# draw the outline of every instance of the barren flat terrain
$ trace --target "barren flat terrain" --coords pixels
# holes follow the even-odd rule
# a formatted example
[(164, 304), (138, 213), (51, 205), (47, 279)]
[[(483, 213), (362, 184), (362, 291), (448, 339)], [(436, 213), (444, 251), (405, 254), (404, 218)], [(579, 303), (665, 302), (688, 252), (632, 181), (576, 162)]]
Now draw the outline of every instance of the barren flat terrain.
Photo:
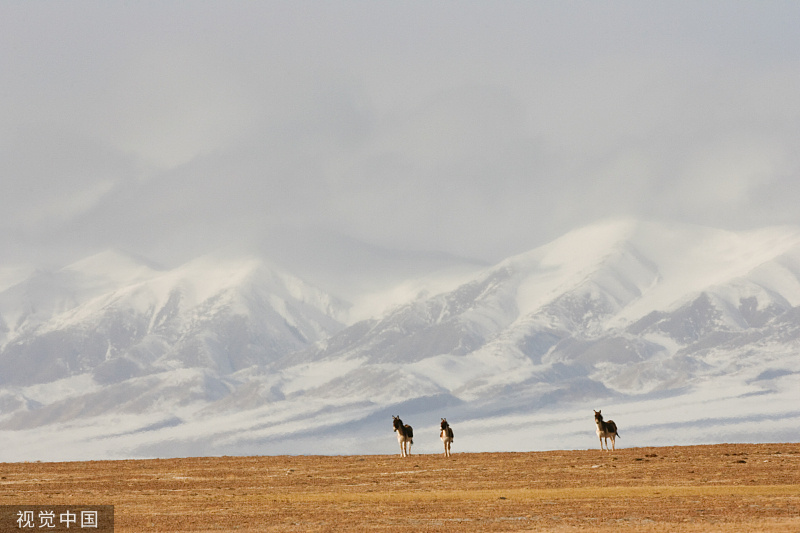
[(613, 453), (594, 450), (475, 454), (391, 456), (283, 456), (227, 457), (52, 463), (0, 463), (0, 505), (115, 505), (116, 531), (315, 531), (344, 530), (417, 531), (537, 531), (541, 530), (646, 531), (800, 531), (800, 443), (784, 444), (748, 444), (620, 449)]

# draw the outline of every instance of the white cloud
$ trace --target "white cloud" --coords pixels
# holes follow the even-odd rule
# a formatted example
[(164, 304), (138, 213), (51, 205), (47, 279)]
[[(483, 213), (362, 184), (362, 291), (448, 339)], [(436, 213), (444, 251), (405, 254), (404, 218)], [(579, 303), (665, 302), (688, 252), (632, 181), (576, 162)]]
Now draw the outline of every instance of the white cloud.
[(753, 3), (722, 11), (706, 4), (616, 2), (599, 6), (566, 3), (434, 4), (175, 3), (165, 4), (0, 5), (0, 66), (6, 74), (0, 101), (0, 225), (16, 236), (0, 238), (0, 247), (57, 249), (121, 246), (149, 255), (191, 254), (234, 240), (255, 240), (279, 227), (320, 227), (391, 248), (440, 250), (491, 259), (529, 248), (572, 227), (608, 215), (639, 214), (726, 226), (800, 223), (796, 210), (800, 106), (799, 43), (792, 23), (800, 13), (795, 3), (776, 3), (768, 10)]

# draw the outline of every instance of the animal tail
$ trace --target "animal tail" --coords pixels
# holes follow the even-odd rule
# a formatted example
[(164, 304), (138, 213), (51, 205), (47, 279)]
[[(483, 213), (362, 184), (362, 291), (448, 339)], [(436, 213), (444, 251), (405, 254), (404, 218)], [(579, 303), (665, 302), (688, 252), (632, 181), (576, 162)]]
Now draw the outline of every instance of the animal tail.
[(410, 439), (413, 439), (413, 428), (409, 425), (405, 425), (406, 430), (407, 434)]

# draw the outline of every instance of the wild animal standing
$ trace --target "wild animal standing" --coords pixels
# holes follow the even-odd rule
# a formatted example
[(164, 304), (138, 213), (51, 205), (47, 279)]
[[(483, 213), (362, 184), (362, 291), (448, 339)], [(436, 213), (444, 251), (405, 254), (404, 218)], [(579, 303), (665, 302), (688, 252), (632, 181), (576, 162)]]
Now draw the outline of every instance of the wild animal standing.
[(440, 437), (444, 445), (444, 453), (445, 457), (451, 456), (451, 450), (450, 452), (451, 444), (454, 439), (454, 434), (452, 429), (449, 425), (445, 418), (441, 419), (440, 433)]
[(413, 442), (413, 428), (409, 425), (403, 423), (399, 416), (393, 416), (393, 431), (397, 432), (397, 437), (401, 450), (401, 456), (404, 457), (410, 455), (410, 449)]
[(595, 415), (595, 420), (597, 428), (596, 432), (600, 440), (601, 451), (603, 448), (603, 442), (605, 438), (605, 450), (608, 451), (608, 438), (610, 438), (612, 443), (612, 450), (615, 450), (615, 438), (619, 436), (616, 425), (612, 420), (604, 421), (600, 410), (594, 411)]

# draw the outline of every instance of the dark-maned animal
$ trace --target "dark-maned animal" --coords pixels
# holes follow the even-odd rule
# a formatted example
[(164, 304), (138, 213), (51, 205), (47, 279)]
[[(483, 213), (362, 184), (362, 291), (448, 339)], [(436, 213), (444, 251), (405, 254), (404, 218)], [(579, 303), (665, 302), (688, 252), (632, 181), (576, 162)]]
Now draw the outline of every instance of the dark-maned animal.
[(600, 440), (601, 451), (603, 448), (603, 442), (605, 439), (605, 450), (608, 451), (608, 438), (610, 438), (612, 443), (612, 450), (615, 450), (615, 438), (619, 436), (616, 425), (613, 420), (604, 421), (600, 410), (595, 411), (596, 432)]
[(403, 423), (399, 416), (393, 416), (393, 431), (397, 432), (397, 437), (401, 452), (401, 456), (404, 457), (410, 455), (410, 450), (413, 443), (413, 428), (409, 425)]
[(450, 452), (451, 444), (454, 439), (454, 434), (452, 429), (446, 419), (442, 417), (440, 428), (440, 437), (444, 445), (444, 455), (448, 458), (451, 454), (451, 450)]

